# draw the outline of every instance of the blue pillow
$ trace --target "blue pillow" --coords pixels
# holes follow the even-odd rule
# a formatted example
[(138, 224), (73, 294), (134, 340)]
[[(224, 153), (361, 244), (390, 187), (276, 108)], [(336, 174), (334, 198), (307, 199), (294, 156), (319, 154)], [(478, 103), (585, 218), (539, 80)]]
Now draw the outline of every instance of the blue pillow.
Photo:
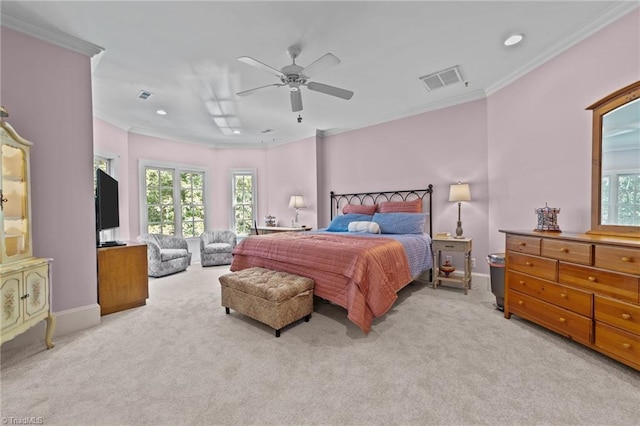
[(426, 221), (427, 213), (375, 213), (373, 217), (373, 221), (378, 223), (383, 234), (423, 234)]
[(348, 232), (348, 227), (350, 222), (357, 221), (371, 221), (373, 217), (372, 215), (358, 214), (343, 214), (335, 217), (331, 222), (326, 230), (334, 232)]

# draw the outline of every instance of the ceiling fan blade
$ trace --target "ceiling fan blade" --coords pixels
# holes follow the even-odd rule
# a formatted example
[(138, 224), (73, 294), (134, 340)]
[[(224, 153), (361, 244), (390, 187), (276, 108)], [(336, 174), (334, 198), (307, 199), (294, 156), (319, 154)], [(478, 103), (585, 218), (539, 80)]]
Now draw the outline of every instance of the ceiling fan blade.
[(348, 100), (353, 96), (354, 92), (344, 89), (324, 84), (315, 82), (311, 82), (306, 84), (309, 90), (316, 91), (326, 94), (338, 97), (343, 99)]
[(251, 66), (267, 71), (274, 74), (279, 77), (285, 77), (281, 71), (276, 69), (257, 60), (247, 56), (243, 56), (236, 58), (240, 61)]
[(264, 88), (276, 86), (280, 87), (286, 85), (284, 84), (279, 84), (273, 83), (275, 84), (271, 84), (254, 88), (239, 92), (236, 93), (236, 95), (241, 96), (245, 96), (250, 94), (253, 93), (253, 92)]
[(328, 53), (318, 59), (302, 70), (301, 73), (308, 77), (310, 77), (315, 74), (329, 68), (339, 64), (342, 61), (334, 55), (330, 53)]
[(298, 88), (298, 90), (290, 92), (291, 101), (292, 109), (293, 112), (297, 112), (302, 111), (303, 108), (301, 94), (301, 92)]

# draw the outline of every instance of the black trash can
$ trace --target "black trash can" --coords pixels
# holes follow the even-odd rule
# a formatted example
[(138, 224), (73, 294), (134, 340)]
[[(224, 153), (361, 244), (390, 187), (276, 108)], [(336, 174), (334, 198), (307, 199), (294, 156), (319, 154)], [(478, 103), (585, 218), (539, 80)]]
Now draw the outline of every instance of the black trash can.
[(505, 257), (505, 253), (494, 253), (487, 256), (487, 261), (490, 266), (491, 289), (496, 298), (496, 306), (500, 311), (504, 311), (504, 279)]

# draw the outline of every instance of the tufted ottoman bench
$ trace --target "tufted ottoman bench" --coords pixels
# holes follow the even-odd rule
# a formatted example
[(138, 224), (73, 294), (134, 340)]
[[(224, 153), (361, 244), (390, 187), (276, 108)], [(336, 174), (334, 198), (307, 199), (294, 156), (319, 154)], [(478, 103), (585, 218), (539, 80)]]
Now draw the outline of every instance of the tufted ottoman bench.
[(275, 329), (275, 336), (279, 338), (281, 329), (285, 326), (304, 317), (305, 321), (309, 321), (313, 308), (313, 291), (314, 283), (312, 279), (288, 273), (258, 267), (254, 267), (223, 275), (219, 279), (221, 286), (221, 303), (227, 314), (233, 309)]

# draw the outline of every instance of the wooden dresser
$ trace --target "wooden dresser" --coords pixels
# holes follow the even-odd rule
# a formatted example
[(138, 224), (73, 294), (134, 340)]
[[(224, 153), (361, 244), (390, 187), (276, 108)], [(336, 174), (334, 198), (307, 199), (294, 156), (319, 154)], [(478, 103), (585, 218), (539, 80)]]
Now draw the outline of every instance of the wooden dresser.
[(505, 302), (504, 309), (505, 319), (514, 314), (536, 323), (598, 351), (631, 367), (640, 370), (640, 238), (633, 238), (558, 232), (503, 231), (506, 235)]

